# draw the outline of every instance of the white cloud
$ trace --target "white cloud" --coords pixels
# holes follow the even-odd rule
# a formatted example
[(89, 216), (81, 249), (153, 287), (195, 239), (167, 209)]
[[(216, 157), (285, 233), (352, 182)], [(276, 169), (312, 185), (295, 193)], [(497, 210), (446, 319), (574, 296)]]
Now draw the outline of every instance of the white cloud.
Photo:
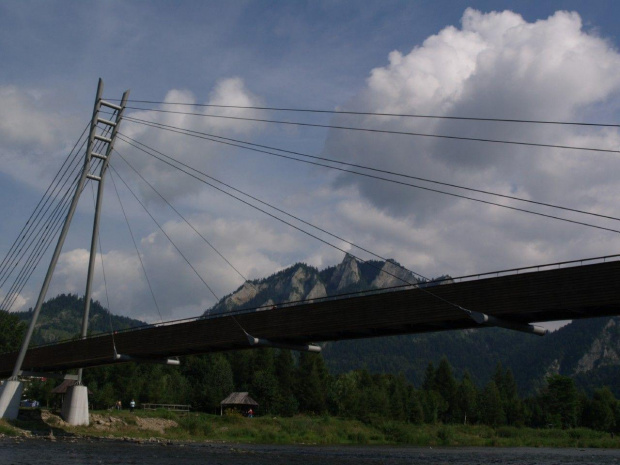
[[(128, 112), (129, 117), (215, 136), (233, 137), (255, 133), (264, 129), (261, 123), (228, 118), (245, 118), (257, 116), (253, 110), (243, 109), (191, 106), (198, 102), (193, 93), (185, 90), (171, 90), (167, 94), (162, 105), (156, 108), (163, 112), (136, 111)], [(227, 161), (227, 157), (230, 153), (230, 147), (219, 143), (133, 123), (127, 119), (123, 124), (122, 132), (162, 153), (215, 176), (222, 162)], [(128, 154), (132, 164), (168, 199), (177, 199), (196, 194), (201, 187), (198, 182), (188, 182), (188, 176), (121, 142), (117, 146), (119, 152), (124, 155)], [(243, 80), (237, 76), (218, 81), (209, 95), (209, 99), (204, 103), (211, 105), (257, 106), (263, 101), (248, 90)], [(145, 197), (152, 201), (161, 201), (150, 189), (142, 184), (141, 190)], [(201, 115), (213, 114), (227, 118), (212, 118)], [(123, 167), (124, 163), (120, 162), (116, 165)]]
[(74, 131), (83, 129), (83, 125), (72, 116), (65, 114), (54, 93), (31, 88), (21, 88), (14, 85), (0, 86), (0, 162), (0, 170), (29, 185), (40, 188), (47, 178), (51, 179), (50, 173), (55, 173), (72, 146), (72, 139), (80, 135)]
[[(484, 14), (469, 8), (463, 15), (462, 28), (447, 27), (407, 54), (391, 52), (388, 66), (372, 70), (365, 87), (345, 108), (371, 112), (570, 121), (589, 119), (618, 110), (620, 83), (620, 55), (606, 40), (583, 31), (579, 14), (560, 11), (545, 20), (528, 23), (518, 14), (507, 11)], [(614, 175), (617, 156), (592, 152), (538, 148), (392, 135), (364, 134), (332, 130), (323, 152), (331, 156), (395, 172), (612, 215), (620, 192)], [(432, 272), (463, 273), (614, 252), (615, 235), (471, 202), (350, 175), (340, 175), (338, 185), (355, 185), (366, 200), (392, 219), (370, 216), (384, 224), (405, 219), (411, 224), (412, 239), (408, 247), (422, 248), (436, 264)], [(392, 117), (338, 117), (335, 124), (374, 127), (392, 130), (616, 149), (620, 146), (618, 130), (545, 125), (522, 125)], [(411, 183), (616, 228), (618, 224), (484, 196), (415, 181)], [(408, 266), (426, 265), (428, 260), (413, 257)]]

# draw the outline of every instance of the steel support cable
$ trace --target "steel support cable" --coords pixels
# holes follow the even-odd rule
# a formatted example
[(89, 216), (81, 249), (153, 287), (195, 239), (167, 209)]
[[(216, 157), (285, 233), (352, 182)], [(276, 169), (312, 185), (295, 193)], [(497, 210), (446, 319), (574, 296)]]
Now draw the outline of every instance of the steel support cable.
[(10, 309), (36, 269), (41, 260), (51, 245), (53, 240), (62, 228), (64, 221), (69, 209), (71, 201), (71, 195), (65, 199), (63, 207), (59, 212), (52, 223), (46, 229), (46, 233), (38, 245), (36, 250), (32, 252), (29, 259), (20, 272), (19, 283), (17, 279), (12, 287), (13, 299), (7, 304)]
[[(194, 137), (240, 148), (282, 158), (329, 168), (335, 168), (328, 165), (311, 163), (307, 161), (268, 151), (272, 150), (312, 159), (319, 160), (366, 170), (430, 183), (450, 187), (497, 197), (561, 210), (611, 220), (620, 221), (620, 218), (586, 211), (568, 207), (493, 192), (415, 176), (343, 161), (306, 154), (300, 152), (288, 150), (216, 135), (158, 123), (151, 123), (143, 120), (126, 117), (130, 122)], [(346, 170), (347, 173), (358, 174), (354, 171)], [(259, 150), (252, 148), (257, 147), (265, 150)], [(392, 181), (384, 178), (376, 178), (378, 179)], [(244, 144), (252, 147), (248, 147), (237, 144)], [(419, 187), (411, 184), (411, 187)], [(234, 143), (223, 142), (228, 141)], [(213, 138), (222, 140), (215, 140)]]
[(288, 121), (218, 115), (213, 115), (201, 113), (184, 112), (168, 110), (152, 109), (133, 107), (125, 107), (128, 109), (161, 113), (181, 114), (181, 115), (223, 119), (241, 121), (249, 121), (276, 124), (333, 129), (355, 131), (360, 132), (381, 133), (386, 134), (434, 138), (443, 139), (491, 143), (525, 146), (532, 147), (555, 148), (572, 150), (589, 151), (608, 153), (620, 153), (620, 150), (562, 145), (517, 141), (459, 136), (453, 136), (445, 134), (434, 134), (392, 130), (371, 128), (363, 128), (347, 126), (334, 125)]
[(126, 101), (131, 103), (148, 104), (184, 106), (235, 109), (243, 109), (292, 112), (327, 114), (390, 117), (416, 118), (423, 119), (455, 120), (485, 122), (518, 123), (581, 126), (592, 127), (606, 127), (619, 128), (620, 124), (600, 123), (591, 123), (564, 121), (495, 118), (449, 116), (414, 114), (392, 113), (371, 112), (336, 110), (292, 108), (230, 105), (185, 103), (179, 102), (165, 102), (145, 100), (132, 100), (130, 99)]
[[(64, 211), (60, 210), (62, 214), (56, 217), (55, 222), (55, 227), (52, 228), (52, 235), (45, 235), (39, 246), (38, 256), (33, 252), (30, 259), (32, 264), (29, 270), (27, 264), (22, 268), (22, 281), (17, 287), (13, 299), (9, 305), (12, 306), (34, 272), (39, 263), (51, 244), (52, 240), (60, 230), (64, 223), (63, 219), (65, 218), (68, 212), (72, 197), (67, 197), (69, 193), (74, 193), (78, 186), (80, 178), (83, 172), (87, 167), (96, 172), (101, 166), (104, 161), (97, 159), (93, 162), (91, 158), (90, 162), (93, 163), (87, 165), (85, 160), (75, 177), (74, 181), (70, 189), (65, 192), (64, 199)], [(93, 151), (100, 150), (104, 143), (103, 141), (97, 141), (93, 146)], [(111, 130), (108, 126), (103, 132), (104, 136), (108, 135)], [(83, 187), (83, 191), (90, 180), (87, 180)], [(80, 152), (84, 146), (84, 142), (80, 148)], [(74, 167), (72, 174), (76, 171)], [(57, 205), (60, 206), (62, 202)], [(48, 225), (46, 232), (49, 228)]]
[(122, 182), (136, 200), (142, 207), (152, 220), (181, 256), (207, 288), (215, 298), (217, 302), (220, 300), (210, 286), (206, 282), (187, 258), (181, 251), (178, 247), (170, 237), (164, 230), (162, 226), (157, 221), (138, 197), (128, 185), (122, 177), (114, 167), (110, 164), (109, 166)]
[[(41, 222), (49, 210), (63, 190), (66, 184), (75, 170), (79, 163), (75, 163), (79, 155), (79, 151), (74, 155), (72, 160), (67, 164), (71, 154), (66, 158), (61, 168), (41, 199), (30, 217), (20, 232), (18, 236), (0, 264), (0, 280), (5, 273), (16, 265), (14, 258), (21, 253), (25, 242), (29, 241), (39, 226)], [(60, 175), (60, 179), (57, 178), (64, 168), (64, 172)], [(71, 168), (71, 173), (67, 174)]]
[[(71, 166), (75, 165), (62, 184), (58, 193), (54, 194), (54, 199), (47, 207), (35, 226), (38, 226), (45, 216), (60, 194), (64, 191), (63, 200), (59, 201), (55, 209), (63, 202), (67, 195), (67, 192), (75, 190), (81, 171), (80, 166), (83, 164), (79, 162), (75, 163), (75, 162), (86, 142), (86, 139), (81, 145), (79, 150), (76, 153), (72, 161), (72, 165), (68, 166), (63, 175), (63, 178)], [(35, 238), (30, 240), (36, 242), (46, 229), (48, 225), (52, 222), (53, 213), (48, 216), (43, 225), (35, 234)], [(9, 275), (12, 274), (12, 270), (20, 262), (23, 257), (32, 246), (32, 242), (27, 246), (21, 257), (12, 263), (13, 266), (9, 270)], [(73, 175), (74, 181), (68, 188), (64, 188)], [(27, 238), (30, 239), (32, 235), (32, 230)], [(6, 278), (0, 285), (0, 287), (6, 282)], [(23, 246), (19, 251), (18, 254), (22, 253)], [(2, 273), (0, 273), (0, 279), (2, 279)], [(79, 173), (75, 174), (77, 169)], [(84, 134), (83, 131), (81, 138)]]
[(146, 280), (150, 293), (157, 310), (160, 317), (161, 322), (163, 323), (163, 318), (149, 278), (140, 253), (131, 227), (125, 210), (120, 197), (114, 177), (110, 171), (110, 177), (124, 218), (136, 252), (136, 254), (140, 262), (142, 270)]
[[(116, 152), (129, 167), (138, 176), (181, 218), (199, 237), (215, 252), (246, 282), (250, 282), (226, 257), (206, 238), (164, 197), (152, 184), (143, 177), (135, 167), (128, 162), (126, 158), (121, 155), (117, 150)], [(255, 286), (251, 283), (252, 286)]]
[[(240, 198), (201, 179), (196, 176), (181, 169), (164, 160), (162, 160), (150, 153), (150, 155), (210, 186), (221, 192), (226, 194), (255, 209), (262, 212), (271, 217), (335, 249), (352, 256), (356, 259), (366, 264), (407, 284), (415, 286), (421, 291), (435, 299), (440, 301), (458, 310), (466, 315), (480, 325), (485, 325), (498, 326), (536, 334), (541, 336), (547, 333), (545, 329), (527, 324), (513, 323), (466, 308), (443, 297), (427, 289), (418, 282), (412, 283), (401, 277), (387, 271), (382, 268), (377, 266), (370, 262), (362, 259), (318, 237)], [(400, 266), (398, 267), (423, 278), (428, 282), (421, 284), (428, 284), (429, 279), (420, 274)], [(139, 149), (147, 153), (145, 149)]]
[[(39, 250), (43, 249), (38, 256), (32, 253), (30, 258), (22, 268), (21, 272), (22, 276), (21, 281), (16, 280), (12, 288), (13, 292), (13, 296), (10, 305), (12, 306), (21, 291), (34, 272), (42, 257), (49, 247), (53, 236), (49, 236), (49, 240), (44, 234), (44, 240), (39, 243)], [(77, 177), (79, 178), (86, 168), (90, 166), (85, 159), (83, 167)], [(5, 296), (4, 303), (8, 300), (5, 298), (12, 294), (10, 292), (9, 295)], [(103, 131), (104, 133), (109, 132), (109, 128)], [(34, 263), (30, 266), (30, 270), (28, 267), (29, 263)], [(58, 231), (58, 227), (54, 233), (55, 235)], [(47, 232), (50, 226), (48, 226), (45, 231)], [(101, 161), (99, 160), (99, 166), (101, 165)], [(78, 181), (73, 183), (78, 185)], [(45, 244), (45, 240), (47, 240), (47, 244)], [(70, 190), (76, 191), (73, 188)], [(60, 223), (59, 227), (63, 225)]]
[[(307, 231), (284, 220), (273, 214), (218, 187), (174, 165), (151, 154), (148, 154), (196, 179), (205, 184), (243, 203), (279, 221), (288, 226), (337, 250), (346, 254), (350, 255), (361, 262), (378, 270), (378, 271), (393, 277), (406, 284), (416, 287), (421, 291), (447, 304), (464, 312), (471, 316), (471, 311), (438, 295), (418, 284), (425, 284), (432, 281), (418, 273), (398, 265), (402, 269), (406, 270), (416, 276), (422, 277), (426, 283), (411, 282), (399, 276), (389, 272), (375, 265), (369, 261), (363, 259)], [(377, 257), (381, 257), (371, 252), (368, 252)], [(332, 237), (338, 237), (329, 233)], [(366, 250), (360, 247), (356, 246), (362, 250)], [(320, 230), (320, 228), (316, 227), (315, 228)], [(205, 176), (210, 178), (207, 174)], [(119, 152), (115, 149), (116, 153)], [(349, 245), (355, 245), (351, 243)], [(142, 149), (142, 151), (147, 152)], [(115, 170), (117, 174), (119, 173)]]
[[(23, 289), (51, 244), (53, 239), (62, 228), (63, 220), (67, 213), (71, 200), (70, 191), (64, 198), (63, 202), (58, 204), (52, 217), (50, 218), (50, 222), (46, 227), (35, 248), (31, 251), (30, 255), (22, 267), (11, 288), (5, 299), (6, 300), (13, 293), (12, 301), (10, 300), (9, 309)], [(4, 300), (2, 306), (4, 306)]]
[[(169, 162), (158, 157), (139, 147), (119, 138), (122, 141), (131, 145), (149, 155), (215, 189), (289, 226), (346, 254), (350, 255), (364, 263), (372, 264), (337, 246), (282, 219), (277, 216), (218, 187), (193, 174), (178, 167)], [(383, 260), (387, 260), (379, 255), (316, 226), (270, 204), (214, 178), (206, 174), (155, 150), (150, 149), (199, 174), (251, 199), (290, 217), (306, 225), (357, 248), (374, 256)], [(375, 267), (377, 269), (400, 280), (409, 285), (416, 285), (419, 283), (412, 283), (379, 268)], [(400, 268), (422, 278), (427, 281), (431, 280), (420, 274), (399, 265), (396, 265)], [(118, 155), (124, 159), (116, 149), (115, 150)]]
[[(43, 255), (38, 253), (43, 248), (43, 254), (46, 252), (50, 242), (54, 235), (60, 229), (59, 222), (64, 217), (58, 213), (62, 212), (62, 208), (67, 209), (71, 199), (70, 195), (75, 191), (83, 168), (79, 169), (80, 162), (77, 167), (73, 169), (70, 175), (74, 175), (73, 183), (64, 192), (62, 199), (56, 205), (53, 211), (49, 214), (45, 223), (35, 236), (35, 238), (27, 248), (22, 255), (21, 260), (32, 246), (35, 240), (39, 241), (24, 264), (11, 289), (21, 289), (17, 292), (21, 292)], [(0, 287), (4, 285), (10, 274), (0, 283)], [(26, 275), (25, 281), (20, 286), (20, 281)], [(50, 231), (54, 231), (52, 236), (48, 236)], [(33, 262), (35, 263), (34, 268), (30, 268)], [(56, 225), (56, 228), (52, 227), (50, 229), (50, 225)], [(77, 168), (78, 174), (74, 174)], [(46, 242), (47, 240), (47, 245), (43, 247)], [(10, 293), (4, 298), (6, 299)]]
[[(34, 272), (40, 261), (49, 248), (53, 239), (61, 229), (70, 205), (71, 199), (70, 194), (76, 189), (72, 188), (72, 190), (66, 192), (62, 202), (57, 205), (55, 216), (51, 218), (50, 222), (45, 229), (45, 233), (37, 245), (36, 249), (32, 251), (29, 258), (22, 268), (11, 289), (10, 293), (6, 295), (2, 305), (3, 306), (9, 295), (13, 294), (12, 300), (9, 300), (9, 308), (11, 308), (17, 298), (27, 283)], [(74, 182), (76, 188), (79, 181), (80, 172)]]
[[(50, 190), (57, 183), (57, 179), (59, 175), (63, 178), (64, 173), (61, 175), (66, 164), (86, 132), (88, 125), (87, 125), (63, 163), (36, 206), (31, 215), (20, 232), (9, 250), (0, 264), (0, 269), (1, 269), (13, 248), (18, 247), (17, 243), (19, 240), (23, 240), (25, 235), (25, 231), (30, 225), (42, 202), (48, 202)], [(70, 163), (70, 164), (74, 162), (75, 158)], [(82, 149), (80, 148), (77, 153)]]
[[(234, 146), (257, 152), (264, 153), (316, 166), (320, 166), (342, 172), (388, 182), (404, 186), (467, 200), (529, 214), (588, 227), (616, 233), (620, 233), (620, 230), (609, 228), (588, 223), (564, 218), (548, 214), (511, 206), (450, 192), (440, 190), (396, 180), (357, 171), (349, 170), (320, 163), (300, 159), (258, 149), (251, 148), (202, 136), (199, 138)], [(617, 219), (610, 216), (608, 219)]]
[[(37, 245), (36, 249), (32, 251), (30, 256), (22, 268), (1, 305), (4, 309), (10, 309), (31, 277), (53, 239), (60, 230), (62, 226), (62, 221), (63, 215), (59, 215), (57, 219), (56, 223), (50, 225), (49, 229), (41, 240)], [(66, 210), (62, 214), (66, 214)], [(65, 206), (68, 208), (68, 204)]]
[[(58, 220), (62, 211), (66, 206), (70, 198), (71, 193), (74, 189), (72, 185), (71, 188), (66, 190), (65, 194), (63, 196), (55, 205), (54, 209), (49, 214), (43, 226), (38, 230), (36, 235), (30, 242), (27, 248), (23, 252), (15, 266), (21, 262), (22, 262), (22, 272), (28, 265), (29, 260), (36, 254), (39, 246), (43, 243), (53, 226)], [(0, 289), (5, 283), (11, 277), (12, 271), (10, 273), (5, 275), (4, 279), (0, 282)], [(26, 259), (24, 263), (23, 259), (28, 253), (30, 251), (30, 255)], [(75, 180), (73, 184), (77, 185), (77, 180)]]
[[(4, 278), (8, 279), (13, 272), (16, 266), (20, 263), (24, 256), (41, 235), (51, 221), (54, 212), (69, 192), (73, 189), (73, 184), (65, 187), (70, 178), (67, 178), (62, 186), (63, 191), (56, 193), (52, 201), (48, 203), (44, 210), (40, 211), (35, 222), (31, 223), (32, 227), (22, 236), (25, 240), (20, 243), (18, 249), (14, 249), (14, 252), (8, 261), (5, 265), (4, 269), (0, 271), (0, 281)], [(79, 167), (79, 162), (73, 169), (70, 175), (73, 175)], [(59, 202), (58, 198), (64, 190), (64, 194)], [(48, 212), (52, 209), (52, 213)], [(1, 287), (4, 281), (2, 281)]]

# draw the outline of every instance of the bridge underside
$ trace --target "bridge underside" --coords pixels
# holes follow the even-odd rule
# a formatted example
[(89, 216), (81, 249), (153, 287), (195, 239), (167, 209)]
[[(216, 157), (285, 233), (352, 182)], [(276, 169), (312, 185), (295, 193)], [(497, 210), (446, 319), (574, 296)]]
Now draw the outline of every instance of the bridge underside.
[[(231, 316), (224, 316), (121, 332), (114, 336), (118, 353), (132, 357), (146, 359), (251, 348), (241, 327), (253, 336), (281, 343), (304, 344), (309, 342), (328, 341), (480, 327), (462, 311), (446, 302), (452, 302), (465, 308), (514, 322), (525, 323), (620, 315), (620, 261), (504, 276), (437, 286), (427, 289), (434, 295), (419, 289), (399, 290), (343, 299), (321, 301)], [(24, 371), (48, 372), (103, 365), (114, 363), (112, 335), (107, 334), (88, 338), (33, 348), (28, 351), (23, 366)], [(10, 377), (17, 353), (0, 354), (0, 377)]]

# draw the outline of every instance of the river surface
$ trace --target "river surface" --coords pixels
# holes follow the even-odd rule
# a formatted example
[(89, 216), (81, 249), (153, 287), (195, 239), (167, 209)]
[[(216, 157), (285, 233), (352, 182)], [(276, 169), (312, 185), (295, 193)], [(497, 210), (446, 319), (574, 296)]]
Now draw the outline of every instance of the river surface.
[(47, 464), (51, 465), (96, 464), (122, 464), (177, 465), (196, 464), (219, 465), (289, 465), (302, 464), (315, 465), (420, 464), (473, 465), (508, 464), (529, 465), (586, 464), (600, 465), (620, 464), (620, 450), (528, 448), (458, 448), (350, 447), (246, 445), (216, 444), (181, 444), (165, 445), (154, 443), (137, 443), (100, 440), (94, 441), (86, 440), (70, 441), (64, 440), (50, 441), (39, 439), (19, 439), (5, 438), (0, 440), (0, 464), (15, 465)]

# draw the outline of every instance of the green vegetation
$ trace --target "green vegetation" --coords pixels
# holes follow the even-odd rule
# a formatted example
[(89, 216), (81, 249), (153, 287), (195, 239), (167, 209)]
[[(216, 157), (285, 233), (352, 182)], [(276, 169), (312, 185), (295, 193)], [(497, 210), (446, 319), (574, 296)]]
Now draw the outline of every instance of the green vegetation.
[(20, 322), (19, 318), (14, 314), (9, 313), (3, 310), (0, 310), (0, 353), (16, 350), (21, 342), (26, 329), (25, 323)]
[[(41, 310), (31, 341), (31, 345), (37, 345), (70, 339), (79, 336), (82, 323), (84, 304), (84, 298), (70, 294), (62, 294), (45, 302)], [(89, 320), (89, 334), (106, 333), (112, 330), (116, 331), (145, 325), (145, 322), (121, 316), (113, 315), (96, 301), (92, 301)], [(31, 310), (12, 314), (27, 325), (31, 319), (33, 310)]]
[[(154, 437), (165, 440), (180, 441), (205, 441), (276, 444), (363, 445), (461, 446), (542, 447), (591, 447), (620, 448), (620, 438), (614, 438), (610, 434), (583, 428), (567, 430), (557, 429), (538, 429), (501, 426), (497, 428), (481, 425), (415, 425), (407, 422), (378, 419), (369, 422), (335, 417), (298, 415), (291, 417), (272, 417), (246, 418), (239, 415), (220, 416), (201, 413), (179, 414), (161, 411), (114, 412), (102, 411), (92, 413), (112, 421), (113, 427), (107, 428), (95, 423), (88, 427), (64, 427), (69, 434), (146, 440)], [(139, 426), (146, 421), (160, 418), (170, 422), (168, 426), (159, 431)]]
[(19, 431), (11, 425), (5, 420), (4, 419), (0, 419), (0, 436), (4, 435), (5, 436), (15, 436), (19, 435)]

